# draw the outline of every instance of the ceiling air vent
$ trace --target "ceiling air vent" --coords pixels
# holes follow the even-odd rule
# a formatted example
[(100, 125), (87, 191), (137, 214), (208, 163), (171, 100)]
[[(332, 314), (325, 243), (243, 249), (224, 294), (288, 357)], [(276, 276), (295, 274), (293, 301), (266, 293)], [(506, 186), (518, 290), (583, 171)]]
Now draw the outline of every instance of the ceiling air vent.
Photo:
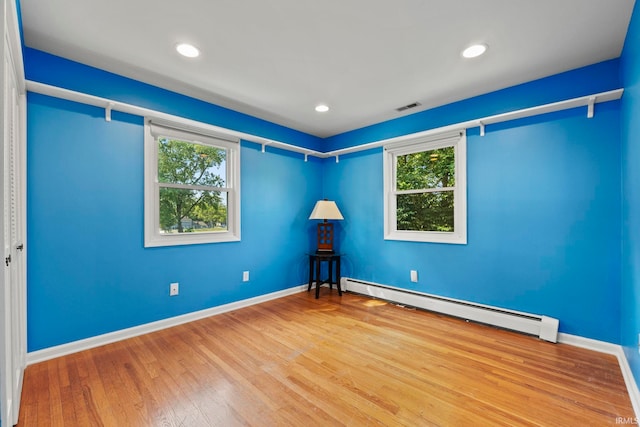
[(398, 108), (396, 108), (396, 111), (400, 112), (417, 107), (421, 105), (419, 102), (415, 102)]

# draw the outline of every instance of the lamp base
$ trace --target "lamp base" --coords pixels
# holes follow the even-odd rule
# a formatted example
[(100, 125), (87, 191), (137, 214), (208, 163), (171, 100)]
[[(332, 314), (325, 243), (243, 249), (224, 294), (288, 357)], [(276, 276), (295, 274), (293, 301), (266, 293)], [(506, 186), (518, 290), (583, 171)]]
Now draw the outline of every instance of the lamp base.
[(334, 228), (333, 224), (328, 222), (323, 222), (318, 224), (317, 229), (317, 242), (318, 240), (317, 252), (333, 252)]

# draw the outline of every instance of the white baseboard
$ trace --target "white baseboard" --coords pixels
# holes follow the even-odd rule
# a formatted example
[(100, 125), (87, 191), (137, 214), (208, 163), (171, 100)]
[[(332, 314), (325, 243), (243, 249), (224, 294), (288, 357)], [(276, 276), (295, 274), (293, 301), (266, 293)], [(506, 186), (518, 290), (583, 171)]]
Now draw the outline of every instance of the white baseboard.
[(149, 323), (121, 330), (36, 351), (27, 353), (26, 362), (27, 366), (44, 361), (119, 341), (186, 323), (246, 307), (301, 292), (306, 291), (309, 285), (305, 284), (279, 291), (198, 311)]
[(617, 356), (621, 346), (615, 344), (574, 335), (563, 333), (558, 333), (558, 342), (561, 343), (596, 351), (607, 354), (615, 355)]
[(605, 342), (563, 333), (558, 333), (558, 342), (616, 356), (625, 382), (632, 405), (637, 419), (640, 419), (640, 392), (623, 349), (622, 346)]

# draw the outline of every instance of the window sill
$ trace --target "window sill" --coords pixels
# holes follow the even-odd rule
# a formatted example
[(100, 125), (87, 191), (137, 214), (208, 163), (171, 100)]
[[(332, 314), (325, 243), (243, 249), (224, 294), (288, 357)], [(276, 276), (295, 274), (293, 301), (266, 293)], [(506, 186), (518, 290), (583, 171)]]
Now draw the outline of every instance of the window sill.
[(467, 239), (466, 234), (459, 233), (437, 232), (402, 231), (394, 231), (387, 233), (384, 237), (385, 240), (408, 241), (416, 242), (433, 243), (460, 244), (467, 245)]
[(213, 243), (234, 242), (241, 241), (240, 236), (229, 232), (225, 232), (221, 233), (206, 233), (174, 235), (169, 234), (165, 235), (156, 234), (152, 236), (145, 236), (145, 247), (181, 246), (183, 245), (206, 244)]

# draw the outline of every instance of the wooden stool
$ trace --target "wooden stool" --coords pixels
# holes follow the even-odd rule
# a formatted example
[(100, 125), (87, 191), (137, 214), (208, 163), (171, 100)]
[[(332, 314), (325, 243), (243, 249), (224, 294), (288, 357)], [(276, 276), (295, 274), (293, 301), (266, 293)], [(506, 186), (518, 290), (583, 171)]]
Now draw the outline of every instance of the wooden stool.
[[(336, 284), (340, 297), (342, 294), (340, 283), (340, 261), (341, 255), (336, 253), (319, 251), (318, 253), (309, 253), (309, 276), (308, 293), (311, 289), (312, 283), (316, 282), (316, 292), (315, 299), (319, 298), (319, 289), (322, 284), (328, 283), (331, 291), (333, 284)], [(321, 263), (324, 261), (328, 262), (328, 278), (325, 282), (321, 280)], [(335, 262), (335, 281), (333, 281), (333, 265)]]

